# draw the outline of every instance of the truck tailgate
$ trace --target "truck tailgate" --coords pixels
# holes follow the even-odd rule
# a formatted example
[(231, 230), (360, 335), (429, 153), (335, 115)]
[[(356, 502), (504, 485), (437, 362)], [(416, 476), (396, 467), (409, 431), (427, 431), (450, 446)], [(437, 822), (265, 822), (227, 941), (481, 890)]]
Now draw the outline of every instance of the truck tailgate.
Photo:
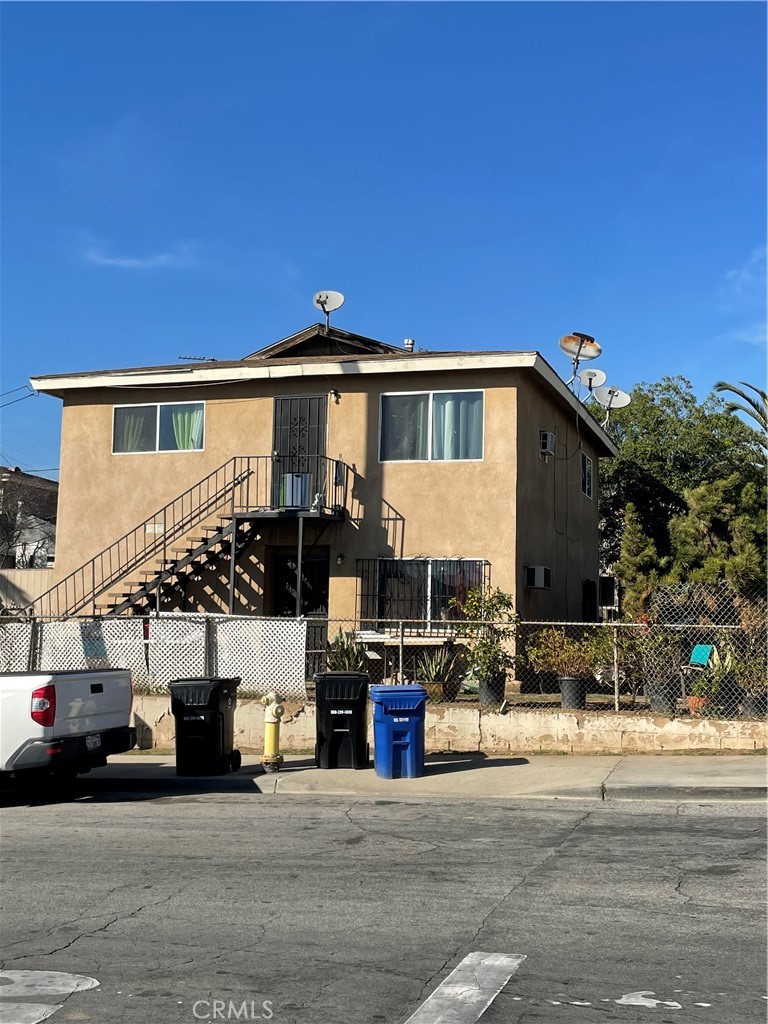
[(129, 670), (116, 669), (108, 670), (61, 673), (51, 673), (56, 692), (55, 721), (52, 734), (61, 738), (100, 732), (110, 729), (126, 726), (130, 718), (132, 699), (131, 675)]

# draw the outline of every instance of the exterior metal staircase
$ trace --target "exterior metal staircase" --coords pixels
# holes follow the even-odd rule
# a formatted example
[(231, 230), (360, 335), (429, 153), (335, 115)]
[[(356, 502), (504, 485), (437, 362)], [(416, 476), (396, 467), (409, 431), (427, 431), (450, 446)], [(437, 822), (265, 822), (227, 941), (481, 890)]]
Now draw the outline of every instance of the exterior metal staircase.
[(311, 518), (339, 520), (346, 516), (349, 467), (341, 461), (319, 456), (273, 456), (235, 456), (171, 501), (46, 591), (27, 610), (29, 615), (45, 617), (66, 617), (82, 614), (119, 614), (132, 610), (157, 610), (173, 589), (180, 589), (186, 578), (196, 578), (228, 557), (233, 579), (238, 556), (257, 535), (263, 520), (278, 518)]

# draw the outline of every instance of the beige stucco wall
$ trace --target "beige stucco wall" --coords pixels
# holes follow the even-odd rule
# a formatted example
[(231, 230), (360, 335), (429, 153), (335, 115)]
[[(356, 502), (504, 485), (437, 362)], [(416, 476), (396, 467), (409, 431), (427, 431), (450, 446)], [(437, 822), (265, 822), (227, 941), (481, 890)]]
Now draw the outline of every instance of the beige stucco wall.
[[(525, 387), (518, 392), (518, 429), (517, 433), (518, 487), (517, 493), (518, 611), (527, 620), (558, 618), (576, 621), (582, 617), (582, 580), (597, 581), (599, 572), (598, 459), (595, 447), (574, 417), (549, 401), (537, 387)], [(527, 589), (523, 586), (525, 565), (544, 565), (553, 569), (551, 590)], [(539, 430), (545, 430), (557, 435), (556, 455), (545, 460), (539, 456)], [(581, 451), (592, 460), (592, 498), (581, 491)]]
[[(187, 388), (85, 390), (67, 398), (63, 413), (56, 577), (64, 576), (234, 455), (268, 455), (272, 449), (273, 398), (278, 396), (319, 394), (336, 387), (340, 394), (338, 402), (328, 401), (327, 455), (342, 458), (355, 469), (348, 523), (328, 525), (321, 541), (330, 548), (330, 616), (337, 618), (355, 617), (357, 558), (418, 556), (484, 558), (492, 563), (492, 584), (514, 594), (518, 590), (522, 562), (550, 565), (559, 588), (547, 597), (527, 600), (549, 601), (548, 609), (578, 617), (581, 578), (597, 578), (596, 500), (582, 499), (578, 460), (545, 464), (538, 459), (538, 428), (554, 429), (570, 453), (576, 442), (576, 428), (546, 391), (535, 386), (533, 372), (506, 370), (493, 372), (432, 373), (365, 376), (340, 374), (323, 380), (270, 380)], [(485, 391), (484, 459), (480, 462), (378, 463), (379, 400), (381, 392), (453, 389)], [(112, 413), (114, 404), (205, 400), (205, 451), (112, 455)], [(297, 535), (295, 522), (279, 527), (264, 523), (263, 543), (289, 543)], [(249, 554), (254, 565), (264, 552), (257, 544)], [(258, 579), (250, 592), (259, 595)], [(304, 540), (314, 540), (311, 526)], [(518, 443), (518, 420), (524, 428)]]

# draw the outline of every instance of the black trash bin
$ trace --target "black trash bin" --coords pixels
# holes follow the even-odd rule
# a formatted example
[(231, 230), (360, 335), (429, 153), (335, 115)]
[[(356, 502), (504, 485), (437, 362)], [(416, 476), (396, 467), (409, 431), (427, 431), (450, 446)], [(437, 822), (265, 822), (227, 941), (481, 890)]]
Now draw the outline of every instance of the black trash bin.
[(316, 686), (316, 736), (315, 763), (318, 768), (346, 768), (361, 769), (369, 766), (369, 748), (367, 740), (368, 718), (367, 714), (369, 677), (366, 673), (354, 672), (329, 671), (315, 674), (314, 679)]
[(239, 769), (241, 762), (240, 752), (234, 749), (234, 716), (240, 679), (202, 678), (173, 680), (170, 684), (172, 713), (175, 719), (176, 745), (176, 774), (180, 776), (225, 774)]

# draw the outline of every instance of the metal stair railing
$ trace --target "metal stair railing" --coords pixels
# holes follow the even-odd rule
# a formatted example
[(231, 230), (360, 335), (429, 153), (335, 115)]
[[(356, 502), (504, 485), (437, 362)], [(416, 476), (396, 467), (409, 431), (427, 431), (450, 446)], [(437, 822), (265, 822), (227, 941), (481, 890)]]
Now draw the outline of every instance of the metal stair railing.
[(228, 504), (236, 504), (236, 494), (253, 471), (249, 465), (252, 460), (247, 457), (236, 456), (190, 487), (38, 597), (29, 609), (32, 614), (44, 616), (71, 616), (87, 607), (96, 615), (96, 598), (160, 551), (166, 557), (168, 544), (182, 536), (201, 521)]
[[(293, 508), (310, 506), (314, 511), (337, 512), (346, 508), (350, 468), (340, 460), (314, 456), (309, 463), (297, 463), (294, 458), (275, 453), (271, 456), (236, 456), (190, 487), (38, 597), (26, 610), (32, 616), (63, 617), (74, 615), (89, 607), (92, 614), (97, 615), (96, 599), (159, 552), (166, 564), (169, 544), (178, 539), (203, 520), (224, 509), (230, 514), (288, 506)], [(299, 498), (285, 492), (285, 478), (290, 475), (292, 484), (297, 473), (309, 476), (309, 484)]]

